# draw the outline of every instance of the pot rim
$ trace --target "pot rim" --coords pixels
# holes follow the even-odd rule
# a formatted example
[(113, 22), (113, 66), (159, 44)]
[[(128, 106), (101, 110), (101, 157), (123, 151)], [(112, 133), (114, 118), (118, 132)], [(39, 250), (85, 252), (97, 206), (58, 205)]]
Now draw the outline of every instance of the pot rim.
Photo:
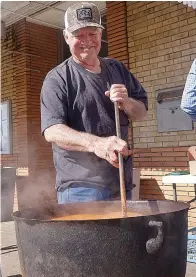
[[(128, 220), (128, 219), (132, 220), (136, 218), (148, 217), (155, 216), (159, 216), (169, 214), (176, 212), (179, 212), (183, 210), (189, 210), (190, 204), (188, 203), (171, 200), (158, 200), (151, 199), (147, 200), (137, 200), (139, 201), (129, 200), (127, 202), (127, 206), (131, 203), (135, 205), (147, 203), (150, 205), (150, 203), (168, 203), (173, 204), (177, 206), (176, 209), (171, 209), (171, 211), (155, 212), (150, 213), (152, 214), (143, 214), (133, 217), (119, 217), (113, 218), (107, 219), (109, 218), (86, 219), (70, 220), (72, 219), (66, 220), (57, 219), (59, 220), (53, 219), (47, 219), (33, 218), (21, 217), (22, 212), (36, 210), (35, 208), (31, 208), (22, 210), (20, 212), (20, 210), (13, 212), (12, 217), (15, 221), (24, 221), (38, 223), (46, 223), (51, 222), (55, 223), (64, 222), (68, 223), (73, 222), (92, 222), (96, 221), (97, 222), (109, 220)], [(121, 204), (121, 201), (94, 201), (90, 202), (82, 202), (74, 203), (58, 204), (52, 206), (64, 208), (65, 206), (73, 206), (77, 204), (83, 205), (98, 204), (103, 204), (112, 203)]]

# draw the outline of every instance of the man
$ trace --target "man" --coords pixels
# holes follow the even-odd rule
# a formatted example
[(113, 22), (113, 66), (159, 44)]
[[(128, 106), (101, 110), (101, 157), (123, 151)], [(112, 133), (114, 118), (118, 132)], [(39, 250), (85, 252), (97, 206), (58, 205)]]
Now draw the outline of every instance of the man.
[(194, 121), (196, 121), (196, 59), (195, 59), (192, 64), (191, 68), (188, 75), (182, 97), (181, 104), (181, 109)]
[[(56, 170), (56, 183), (58, 203), (102, 200), (115, 198), (120, 196), (118, 152), (122, 154), (124, 158), (125, 181), (127, 193), (127, 198), (131, 196), (132, 183), (131, 176), (132, 172), (131, 151), (128, 146), (128, 119), (141, 119), (146, 115), (147, 105), (146, 93), (139, 83), (123, 64), (113, 59), (107, 59), (98, 57), (101, 45), (102, 26), (100, 14), (98, 9), (93, 3), (77, 3), (68, 8), (65, 15), (65, 28), (64, 33), (65, 41), (69, 46), (72, 56), (48, 73), (44, 81), (41, 93), (41, 107), (42, 131), (47, 141), (52, 143), (54, 163)], [(119, 102), (121, 131), (122, 139), (116, 137), (114, 105), (115, 101)]]

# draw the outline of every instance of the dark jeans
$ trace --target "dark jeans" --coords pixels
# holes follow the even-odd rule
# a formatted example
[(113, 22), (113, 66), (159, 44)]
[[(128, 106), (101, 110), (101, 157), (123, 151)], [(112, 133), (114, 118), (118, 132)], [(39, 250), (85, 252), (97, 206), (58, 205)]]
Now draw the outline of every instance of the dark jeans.
[[(114, 197), (109, 189), (105, 188), (85, 187), (77, 185), (71, 185), (70, 187), (66, 188), (62, 188), (58, 191), (57, 192), (58, 204), (63, 204), (69, 202), (83, 202), (98, 201), (105, 200), (120, 199), (120, 196), (118, 195)], [(131, 199), (131, 191), (130, 191), (128, 192), (127, 193), (127, 199)]]

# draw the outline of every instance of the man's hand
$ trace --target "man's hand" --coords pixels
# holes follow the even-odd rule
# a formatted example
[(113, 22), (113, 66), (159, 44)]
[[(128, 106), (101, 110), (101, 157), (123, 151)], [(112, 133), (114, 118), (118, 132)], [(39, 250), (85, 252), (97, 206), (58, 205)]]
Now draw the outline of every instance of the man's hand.
[(125, 103), (126, 105), (128, 98), (129, 100), (128, 93), (126, 87), (122, 84), (113, 84), (110, 89), (110, 91), (106, 91), (105, 94), (107, 96), (111, 98), (109, 99), (113, 102), (118, 102), (119, 106), (120, 109), (123, 110), (125, 109)]
[[(105, 95), (109, 97), (110, 97), (111, 101), (114, 102), (118, 102), (118, 105), (121, 110), (125, 110), (124, 111), (127, 115), (129, 119), (134, 120), (142, 120), (145, 116), (147, 112), (146, 106), (145, 105), (142, 101), (131, 98), (128, 97), (128, 93), (126, 87), (122, 84), (113, 84), (110, 89), (110, 90), (105, 92)], [(142, 94), (144, 95), (143, 91), (144, 91), (142, 87)]]
[(132, 151), (128, 149), (128, 147), (127, 143), (123, 140), (115, 136), (110, 136), (112, 137), (102, 138), (98, 138), (94, 143), (94, 152), (97, 156), (106, 160), (115, 167), (117, 168), (119, 167), (118, 158), (118, 153), (120, 153), (124, 156), (129, 156), (132, 152)]

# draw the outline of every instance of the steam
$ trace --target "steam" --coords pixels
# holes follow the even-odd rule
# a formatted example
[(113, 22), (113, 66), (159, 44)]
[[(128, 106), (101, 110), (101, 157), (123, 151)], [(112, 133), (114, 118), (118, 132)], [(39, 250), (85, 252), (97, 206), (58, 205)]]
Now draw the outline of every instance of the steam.
[(32, 209), (43, 210), (57, 203), (57, 200), (55, 188), (55, 176), (51, 176), (51, 174), (52, 173), (43, 171), (38, 173), (35, 171), (34, 173), (32, 172), (29, 173), (30, 176), (21, 178), (20, 179), (17, 185), (18, 201), (19, 210), (28, 209)]

